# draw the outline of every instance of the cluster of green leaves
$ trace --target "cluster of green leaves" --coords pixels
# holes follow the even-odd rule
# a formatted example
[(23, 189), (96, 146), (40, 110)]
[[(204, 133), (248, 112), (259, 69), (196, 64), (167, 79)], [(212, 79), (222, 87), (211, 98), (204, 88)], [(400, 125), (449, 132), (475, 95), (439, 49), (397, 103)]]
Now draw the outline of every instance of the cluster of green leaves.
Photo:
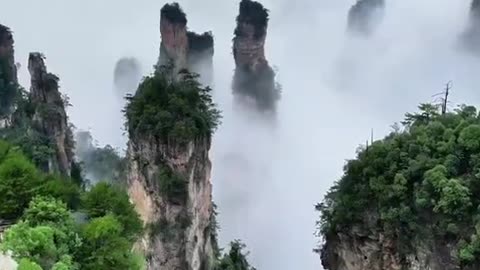
[[(414, 244), (414, 239), (443, 239), (451, 241), (460, 247), (459, 256), (463, 263), (468, 264), (474, 263), (480, 255), (480, 242), (475, 229), (480, 223), (480, 118), (475, 107), (463, 106), (453, 112), (440, 114), (437, 106), (429, 104), (421, 104), (419, 113), (407, 114), (404, 123), (404, 130), (396, 130), (382, 140), (375, 142), (366, 148), (361, 148), (356, 159), (348, 161), (344, 169), (344, 175), (332, 188), (323, 201), (317, 208), (322, 214), (319, 223), (321, 235), (326, 238), (336, 233), (349, 230), (354, 227), (381, 230), (401, 243), (398, 249), (406, 251)], [(378, 215), (378, 220), (366, 221)]]
[(214, 267), (214, 270), (255, 270), (255, 268), (250, 265), (247, 259), (248, 253), (245, 253), (244, 250), (246, 246), (238, 240), (234, 240), (230, 245), (230, 250), (222, 256)]
[(125, 109), (126, 123), (126, 127), (130, 134), (130, 138), (134, 138), (141, 134), (144, 136), (151, 136), (164, 141), (171, 141), (179, 143), (186, 143), (195, 139), (210, 137), (219, 124), (221, 116), (219, 111), (214, 103), (210, 94), (211, 90), (209, 87), (202, 87), (197, 80), (198, 75), (192, 74), (185, 70), (181, 71), (178, 75), (172, 75), (172, 67), (160, 67), (154, 75), (144, 78), (139, 87), (135, 95), (127, 97), (128, 103)]
[(11, 251), (14, 258), (19, 264), (19, 270), (36, 269), (42, 270), (111, 269), (143, 269), (142, 258), (132, 252), (133, 245), (141, 233), (143, 226), (125, 191), (116, 186), (105, 183), (99, 183), (86, 193), (73, 181), (41, 172), (23, 155), (19, 149), (3, 141), (0, 141), (0, 219), (17, 221), (17, 223), (6, 231), (4, 240), (0, 246), (2, 251)]
[(30, 201), (33, 197), (43, 195), (49, 195), (65, 201), (70, 207), (75, 208), (79, 205), (80, 188), (72, 181), (68, 179), (62, 179), (61, 177), (53, 175), (46, 175), (38, 170), (33, 163), (30, 162), (28, 158), (23, 155), (19, 148), (11, 145), (4, 141), (0, 141), (0, 218), (14, 220), (20, 217)]

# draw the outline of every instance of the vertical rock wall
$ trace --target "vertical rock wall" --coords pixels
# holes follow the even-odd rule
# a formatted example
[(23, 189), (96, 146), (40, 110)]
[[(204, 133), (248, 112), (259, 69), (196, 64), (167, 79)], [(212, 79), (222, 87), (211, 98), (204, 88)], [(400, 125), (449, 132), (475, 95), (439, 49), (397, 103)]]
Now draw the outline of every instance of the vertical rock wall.
[(233, 82), (233, 92), (235, 97), (238, 102), (249, 104), (253, 104), (253, 108), (260, 111), (275, 111), (277, 101), (279, 98), (279, 90), (276, 86), (275, 81), (275, 74), (265, 57), (265, 52), (264, 48), (267, 34), (268, 16), (268, 12), (260, 3), (249, 0), (242, 0), (239, 9), (239, 14), (237, 18), (237, 26), (234, 33), (233, 46), (233, 53), (236, 67)]
[[(208, 155), (210, 144), (209, 139), (200, 139), (182, 146), (167, 142), (160, 142), (151, 138), (131, 138), (128, 150), (129, 178), (129, 194), (148, 229), (148, 231), (139, 245), (145, 252), (148, 262), (148, 269), (181, 269), (196, 270), (205, 269), (213, 255), (213, 251), (210, 236), (210, 220), (212, 213), (212, 189), (210, 181), (211, 164)], [(158, 179), (161, 173), (170, 170), (175, 174), (187, 180), (188, 184), (187, 194), (182, 198), (170, 198), (161, 193), (158, 184)]]
[(161, 10), (160, 29), (161, 36), (160, 55), (158, 65), (166, 65), (172, 62), (177, 72), (183, 69), (187, 69), (200, 75), (200, 82), (206, 85), (210, 85), (213, 81), (213, 64), (214, 44), (212, 32), (206, 32), (202, 34), (197, 34), (193, 32), (187, 31), (187, 20), (186, 15), (181, 8), (178, 3), (165, 4)]
[(14, 40), (11, 32), (9, 28), (0, 24), (0, 128), (5, 127), (9, 125), (11, 116), (15, 108), (15, 98), (18, 93), (17, 70), (14, 58)]
[(70, 175), (71, 167), (73, 160), (73, 148), (74, 146), (72, 133), (68, 124), (68, 118), (66, 113), (64, 101), (59, 91), (59, 79), (55, 74), (48, 73), (44, 61), (44, 56), (40, 53), (34, 52), (29, 55), (28, 69), (30, 73), (31, 77), (30, 99), (35, 109), (33, 120), (34, 128), (52, 141), (55, 147), (56, 154), (51, 159), (48, 165), (48, 171), (57, 171), (65, 175)]

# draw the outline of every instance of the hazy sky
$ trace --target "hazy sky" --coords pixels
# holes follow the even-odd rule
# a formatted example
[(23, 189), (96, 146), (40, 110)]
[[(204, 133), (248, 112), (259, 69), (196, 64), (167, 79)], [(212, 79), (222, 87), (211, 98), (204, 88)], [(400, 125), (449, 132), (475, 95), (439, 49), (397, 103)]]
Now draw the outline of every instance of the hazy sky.
[[(321, 269), (318, 256), (311, 252), (317, 241), (313, 235), (317, 215), (313, 208), (333, 182), (340, 177), (345, 159), (352, 158), (358, 145), (365, 142), (373, 127), (375, 137), (380, 138), (388, 132), (392, 123), (401, 120), (405, 112), (414, 110), (419, 102), (430, 102), (448, 80), (453, 80), (452, 102), (477, 105), (480, 100), (479, 81), (480, 59), (459, 51), (458, 37), (465, 28), (470, 0), (387, 0), (385, 19), (374, 36), (367, 40), (356, 40), (345, 35), (346, 15), (354, 0), (297, 0), (293, 6), (288, 0), (261, 1), (272, 12), (266, 47), (268, 60), (278, 69), (278, 79), (283, 87), (277, 125), (274, 129), (258, 122), (252, 114), (232, 110), (230, 85), (234, 67), (231, 44), (239, 0), (179, 0), (188, 16), (190, 29), (196, 31), (212, 30), (215, 37), (215, 96), (225, 115), (223, 125), (215, 136), (212, 150), (214, 198), (219, 206), (222, 245), (235, 238), (242, 238), (248, 246), (253, 264), (260, 270)], [(16, 60), (22, 64), (20, 71), (21, 82), (28, 88), (27, 56), (29, 51), (40, 51), (46, 54), (48, 68), (60, 77), (62, 90), (69, 94), (73, 106), (69, 111), (72, 120), (78, 128), (91, 128), (96, 139), (121, 147), (125, 140), (122, 136), (121, 104), (113, 93), (113, 70), (115, 62), (122, 56), (138, 57), (145, 71), (150, 71), (157, 59), (160, 40), (159, 29), (159, 11), (164, 1), (89, 0), (79, 1), (47, 0), (6, 0), (1, 4), (0, 23), (10, 26), (14, 32), (16, 44)]]

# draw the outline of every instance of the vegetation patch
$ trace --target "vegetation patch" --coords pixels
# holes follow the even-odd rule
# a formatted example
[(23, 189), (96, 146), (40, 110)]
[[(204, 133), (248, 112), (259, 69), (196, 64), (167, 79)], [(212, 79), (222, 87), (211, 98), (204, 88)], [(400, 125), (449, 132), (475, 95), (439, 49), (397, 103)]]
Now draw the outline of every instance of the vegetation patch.
[(164, 142), (176, 142), (182, 144), (200, 138), (207, 138), (211, 136), (219, 124), (221, 116), (212, 99), (210, 87), (202, 87), (197, 80), (198, 75), (192, 74), (185, 70), (181, 72), (178, 76), (172, 76), (172, 67), (160, 67), (154, 74), (145, 78), (141, 83), (135, 95), (126, 97), (128, 102), (124, 111), (127, 120), (126, 127), (129, 132), (131, 138), (136, 138), (140, 133), (143, 136), (152, 136)]

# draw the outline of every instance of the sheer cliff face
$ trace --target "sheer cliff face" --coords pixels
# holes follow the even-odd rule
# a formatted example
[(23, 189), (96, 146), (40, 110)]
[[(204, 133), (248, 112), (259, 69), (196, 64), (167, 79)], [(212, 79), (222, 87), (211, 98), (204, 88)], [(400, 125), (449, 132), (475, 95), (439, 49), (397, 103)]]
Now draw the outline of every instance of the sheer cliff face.
[[(212, 214), (212, 202), (210, 176), (211, 165), (208, 155), (210, 144), (209, 138), (190, 142), (186, 145), (180, 145), (170, 142), (160, 142), (151, 138), (131, 138), (128, 149), (129, 169), (129, 190), (130, 196), (148, 229), (148, 231), (139, 245), (145, 252), (148, 262), (148, 269), (191, 269), (195, 270), (204, 269), (209, 264), (209, 260), (213, 255), (212, 244), (210, 238), (210, 218)], [(158, 181), (159, 174), (164, 168), (168, 168), (188, 181), (188, 191), (184, 198), (170, 198), (159, 192)]]
[(353, 33), (367, 36), (373, 33), (380, 23), (383, 16), (385, 5), (385, 0), (359, 0), (350, 8), (348, 15), (348, 30)]
[(445, 270), (460, 269), (469, 270), (480, 269), (480, 265), (474, 265), (467, 267), (461, 267), (461, 264), (455, 256), (458, 251), (458, 247), (445, 241), (437, 241), (429, 239), (419, 239), (418, 243), (414, 245), (415, 249), (407, 254), (402, 254), (396, 240), (385, 236), (382, 232), (357, 228), (347, 232), (334, 234), (330, 235), (325, 239), (327, 244), (320, 250), (322, 263), (324, 269), (329, 270), (401, 270), (405, 269), (414, 270)]
[(0, 127), (4, 127), (9, 124), (9, 119), (14, 110), (14, 100), (17, 90), (17, 71), (14, 58), (14, 42), (13, 37), (9, 28), (0, 24)]
[(187, 31), (187, 20), (186, 15), (177, 3), (167, 4), (161, 9), (160, 30), (162, 40), (160, 50), (159, 65), (167, 65), (171, 60), (177, 72), (182, 69), (187, 69), (200, 75), (200, 82), (207, 85), (211, 85), (213, 73), (213, 59), (214, 49), (213, 36), (209, 31), (202, 34), (198, 34)]
[(279, 94), (274, 81), (275, 75), (273, 70), (269, 65), (265, 57), (264, 47), (266, 38), (268, 21), (268, 12), (260, 3), (248, 0), (242, 0), (240, 4), (239, 13), (237, 20), (237, 26), (234, 33), (233, 46), (233, 53), (236, 66), (233, 83), (233, 93), (239, 102), (249, 104), (253, 103), (253, 107), (261, 111), (274, 111)]
[(73, 161), (73, 140), (71, 131), (68, 124), (68, 118), (66, 113), (64, 101), (59, 91), (58, 78), (55, 74), (48, 73), (44, 61), (44, 56), (39, 53), (30, 53), (29, 58), (28, 67), (31, 77), (31, 82), (30, 95), (31, 101), (35, 108), (35, 113), (33, 117), (34, 128), (51, 140), (55, 147), (56, 156), (52, 158), (48, 165), (48, 171), (58, 171), (65, 175), (70, 175), (71, 165)]

